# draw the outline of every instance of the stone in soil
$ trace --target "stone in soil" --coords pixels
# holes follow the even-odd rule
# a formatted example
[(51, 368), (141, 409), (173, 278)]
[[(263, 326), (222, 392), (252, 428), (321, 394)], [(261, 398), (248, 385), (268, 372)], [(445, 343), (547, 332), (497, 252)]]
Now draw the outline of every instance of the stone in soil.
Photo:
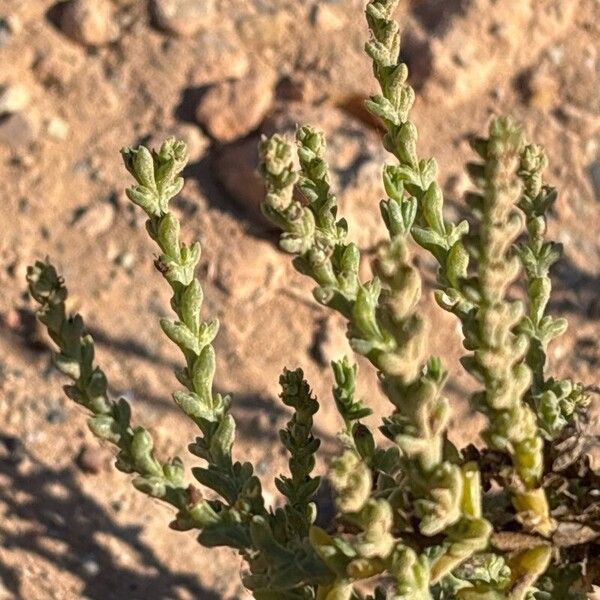
[(135, 255), (130, 252), (123, 252), (117, 256), (115, 260), (115, 264), (116, 264), (125, 270), (126, 272), (131, 273), (135, 264)]
[(66, 418), (64, 410), (60, 407), (51, 408), (47, 413), (46, 418), (47, 422), (51, 424), (59, 424), (64, 422)]
[(247, 53), (235, 33), (229, 32), (225, 35), (216, 31), (206, 31), (198, 34), (196, 41), (197, 45), (196, 58), (189, 74), (189, 81), (191, 86), (199, 87), (229, 79), (241, 79), (248, 73), (250, 61)]
[(20, 149), (28, 146), (38, 138), (38, 128), (34, 121), (23, 114), (19, 113), (6, 114), (0, 117), (0, 144), (7, 146), (14, 149)]
[(258, 147), (260, 136), (256, 135), (231, 144), (221, 148), (216, 156), (214, 173), (226, 191), (246, 213), (250, 217), (256, 222), (265, 225), (266, 221), (260, 209), (260, 205), (265, 195), (265, 189), (262, 178), (257, 174), (258, 162)]
[(181, 36), (191, 36), (203, 29), (211, 27), (214, 23), (216, 8), (215, 0), (152, 0), (151, 5), (151, 12), (157, 26), (162, 29), (174, 35)]
[(22, 25), (20, 20), (16, 15), (0, 16), (0, 48), (8, 44), (11, 37), (17, 34), (21, 31)]
[(52, 117), (46, 124), (46, 132), (48, 136), (55, 140), (59, 141), (63, 141), (67, 139), (69, 132), (70, 128), (68, 123), (63, 119), (59, 117)]
[(174, 127), (174, 135), (185, 142), (187, 146), (189, 161), (191, 162), (195, 162), (203, 158), (210, 145), (210, 141), (199, 129), (196, 125), (189, 123), (180, 123)]
[(548, 65), (543, 65), (526, 71), (517, 81), (521, 93), (526, 103), (530, 106), (539, 110), (548, 111), (560, 103), (560, 85), (553, 73), (554, 68), (548, 68)]
[(82, 472), (92, 474), (98, 474), (102, 469), (104, 462), (104, 457), (100, 449), (86, 444), (81, 449), (76, 459), (77, 466), (79, 467)]
[(26, 87), (20, 84), (14, 84), (12, 85), (0, 86), (0, 114), (18, 112), (26, 108), (30, 100), (30, 95)]
[(108, 202), (97, 202), (85, 208), (83, 212), (75, 220), (76, 227), (91, 237), (99, 235), (109, 230), (114, 220), (115, 212), (114, 206)]
[(90, 577), (94, 577), (99, 574), (101, 569), (98, 560), (93, 556), (88, 556), (82, 561), (81, 566), (83, 571), (86, 575)]
[(338, 31), (344, 27), (344, 11), (343, 7), (337, 7), (327, 4), (320, 4), (315, 6), (312, 15), (312, 20), (315, 26), (325, 32)]
[(18, 310), (14, 308), (10, 308), (10, 309), (1, 315), (0, 316), (0, 322), (10, 330), (14, 331), (18, 331), (22, 325), (21, 315)]
[(59, 20), (60, 27), (63, 33), (78, 43), (87, 46), (102, 46), (116, 40), (118, 36), (118, 29), (113, 17), (113, 8), (110, 0), (68, 0), (61, 8)]
[(600, 202), (600, 158), (588, 165), (586, 170), (595, 196), (596, 200)]
[(224, 81), (209, 88), (201, 98), (196, 111), (196, 118), (198, 122), (212, 137), (221, 142), (230, 142), (245, 136), (257, 128), (273, 103), (275, 82), (274, 77), (269, 74), (261, 73), (252, 75), (233, 81)]

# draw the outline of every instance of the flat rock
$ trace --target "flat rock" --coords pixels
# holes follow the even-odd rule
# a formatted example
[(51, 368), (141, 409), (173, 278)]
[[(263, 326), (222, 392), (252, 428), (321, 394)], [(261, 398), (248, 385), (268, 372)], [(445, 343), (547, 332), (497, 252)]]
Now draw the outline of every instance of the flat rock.
[(63, 33), (75, 41), (86, 46), (101, 46), (117, 40), (118, 29), (113, 19), (113, 11), (112, 4), (107, 0), (68, 0), (61, 8), (61, 12), (59, 20), (60, 27)]
[(196, 118), (198, 122), (212, 137), (221, 142), (230, 142), (248, 134), (257, 128), (273, 103), (275, 82), (274, 77), (269, 74), (261, 73), (252, 75), (233, 81), (224, 81), (209, 88), (202, 97), (196, 110)]
[(174, 35), (184, 37), (193, 35), (204, 29), (213, 25), (216, 11), (216, 5), (215, 0), (152, 0), (151, 5), (151, 12), (157, 26), (162, 29)]
[(12, 113), (0, 117), (0, 144), (8, 146), (14, 149), (26, 147), (37, 139), (39, 129), (33, 121), (21, 113)]

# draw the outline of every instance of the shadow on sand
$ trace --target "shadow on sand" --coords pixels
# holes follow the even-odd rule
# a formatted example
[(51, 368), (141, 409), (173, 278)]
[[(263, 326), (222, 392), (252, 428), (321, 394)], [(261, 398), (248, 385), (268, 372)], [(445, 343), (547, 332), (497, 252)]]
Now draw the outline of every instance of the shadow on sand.
[[(0, 536), (3, 548), (8, 551), (16, 550), (52, 564), (62, 571), (67, 571), (83, 583), (82, 596), (92, 600), (157, 600), (182, 598), (194, 598), (200, 600), (218, 600), (219, 596), (214, 592), (203, 587), (193, 576), (168, 569), (141, 539), (141, 528), (117, 524), (111, 515), (92, 497), (82, 491), (78, 485), (72, 468), (53, 469), (29, 457), (14, 438), (0, 435), (0, 504), (3, 508), (3, 518), (0, 524)], [(0, 560), (0, 580), (14, 600), (25, 600), (19, 573)], [(116, 541), (127, 553), (135, 557), (136, 570), (117, 563), (114, 554), (98, 539)], [(8, 521), (20, 523), (15, 527), (7, 528)]]

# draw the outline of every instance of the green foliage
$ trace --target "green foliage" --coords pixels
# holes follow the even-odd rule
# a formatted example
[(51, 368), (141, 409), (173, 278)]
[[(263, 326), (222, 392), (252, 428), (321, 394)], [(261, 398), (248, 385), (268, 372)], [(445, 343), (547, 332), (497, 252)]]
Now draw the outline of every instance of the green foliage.
[[(134, 474), (133, 486), (176, 507), (173, 529), (197, 529), (201, 545), (234, 547), (246, 563), (242, 581), (258, 600), (522, 600), (579, 597), (583, 573), (580, 559), (571, 561), (567, 544), (553, 546), (568, 504), (570, 520), (597, 528), (595, 481), (587, 464), (575, 457), (560, 461), (556, 454), (571, 447), (574, 428), (589, 399), (582, 385), (546, 376), (548, 343), (566, 330), (566, 320), (546, 314), (551, 290), (550, 267), (561, 255), (560, 245), (546, 239), (547, 213), (557, 193), (542, 182), (547, 159), (539, 147), (528, 144), (520, 127), (509, 119), (493, 119), (487, 137), (472, 140), (480, 162), (467, 166), (477, 190), (467, 195), (470, 221), (446, 222), (435, 160), (418, 158), (416, 128), (409, 118), (415, 95), (407, 80), (408, 68), (399, 61), (399, 27), (392, 17), (398, 0), (371, 0), (366, 11), (371, 38), (366, 46), (381, 93), (371, 97), (366, 106), (385, 126), (384, 145), (396, 161), (383, 167), (384, 198), (379, 206), (389, 237), (377, 246), (372, 279), (364, 282), (359, 275), (361, 256), (331, 190), (324, 135), (308, 125), (298, 129), (295, 141), (277, 135), (261, 141), (259, 152), (267, 190), (263, 214), (281, 230), (280, 248), (292, 256), (295, 268), (315, 281), (314, 299), (344, 316), (351, 348), (373, 365), (391, 409), (376, 433), (363, 420), (372, 418), (373, 409), (356, 395), (358, 371), (348, 358), (333, 363), (333, 400), (342, 421), (340, 454), (331, 461), (328, 478), (335, 496), (336, 520), (326, 528), (317, 526), (317, 492), (323, 476), (315, 474), (320, 443), (312, 431), (319, 406), (300, 370), (282, 372), (280, 399), (293, 413), (279, 437), (289, 456), (289, 472), (274, 480), (282, 496), (272, 508), (264, 504), (261, 484), (250, 463), (235, 460), (235, 422), (229, 411), (232, 399), (213, 390), (216, 361), (212, 343), (220, 327), (216, 319), (201, 319), (203, 292), (196, 275), (201, 245), (180, 242), (180, 225), (168, 203), (182, 189), (186, 150), (184, 143), (168, 139), (157, 152), (142, 147), (122, 150), (123, 161), (136, 182), (126, 195), (147, 214), (146, 230), (160, 251), (154, 265), (170, 287), (173, 318), (160, 320), (163, 333), (181, 350), (183, 367), (175, 373), (182, 387), (172, 397), (199, 431), (188, 450), (203, 463), (190, 470), (207, 494), (185, 482), (184, 464), (178, 457), (161, 464), (155, 456), (149, 431), (132, 425), (128, 402), (109, 398), (107, 378), (94, 361), (94, 346), (81, 317), (66, 314), (66, 287), (52, 265), (38, 262), (27, 272), (31, 295), (40, 306), (38, 315), (58, 348), (56, 366), (73, 381), (64, 392), (91, 413), (89, 425), (94, 434), (118, 446), (117, 469)], [(456, 449), (446, 436), (452, 408), (443, 391), (448, 375), (439, 358), (427, 356), (428, 324), (420, 308), (422, 277), (410, 258), (414, 243), (431, 253), (438, 265), (435, 298), (440, 307), (459, 318), (466, 354), (460, 362), (480, 385), (471, 398), (473, 408), (488, 417), (483, 436), (489, 447), (473, 460), (473, 451)], [(579, 471), (556, 476), (548, 471), (552, 461), (564, 470), (575, 463)], [(511, 299), (514, 285), (523, 285), (525, 303)], [(502, 535), (516, 535), (519, 543), (502, 546)], [(372, 595), (363, 594), (362, 581), (375, 581)]]
[(335, 386), (333, 389), (333, 394), (337, 409), (344, 421), (347, 428), (351, 428), (353, 422), (370, 415), (373, 411), (361, 401), (355, 398), (355, 389), (357, 373), (357, 365), (351, 365), (347, 357), (344, 357), (344, 359), (332, 362), (335, 380)]
[(287, 508), (289, 522), (294, 525), (298, 535), (304, 536), (308, 535), (308, 527), (316, 518), (316, 505), (310, 501), (320, 485), (320, 477), (310, 477), (315, 467), (315, 455), (321, 443), (312, 433), (313, 416), (318, 410), (319, 404), (311, 394), (308, 384), (303, 378), (303, 371), (299, 369), (293, 372), (285, 370), (280, 379), (282, 390), (280, 397), (284, 404), (294, 409), (294, 414), (286, 429), (280, 431), (281, 441), (290, 454), (289, 466), (291, 477), (282, 476), (275, 481), (277, 488), (289, 501)]
[(198, 499), (194, 489), (185, 486), (184, 481), (183, 463), (177, 457), (161, 465), (154, 456), (152, 436), (142, 427), (132, 427), (130, 407), (124, 399), (113, 401), (109, 398), (106, 375), (94, 362), (94, 345), (90, 335), (86, 334), (82, 318), (78, 315), (68, 316), (66, 310), (67, 291), (63, 280), (57, 273), (54, 267), (46, 263), (38, 262), (28, 269), (27, 277), (31, 295), (40, 305), (38, 315), (58, 349), (54, 356), (54, 361), (58, 369), (72, 380), (72, 384), (63, 387), (67, 396), (87, 409), (91, 414), (87, 424), (95, 435), (116, 445), (119, 450), (115, 466), (124, 473), (136, 473), (133, 483), (140, 491), (170, 503), (178, 509), (178, 519), (184, 520), (190, 528), (203, 526), (212, 520), (212, 510), (206, 503)]

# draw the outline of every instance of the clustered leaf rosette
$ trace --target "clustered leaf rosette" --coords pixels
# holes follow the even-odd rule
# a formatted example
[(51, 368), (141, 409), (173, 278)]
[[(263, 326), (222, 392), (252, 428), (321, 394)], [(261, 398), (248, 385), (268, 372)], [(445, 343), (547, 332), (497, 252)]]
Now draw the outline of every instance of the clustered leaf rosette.
[[(80, 316), (66, 314), (67, 291), (54, 266), (40, 261), (27, 271), (31, 295), (40, 306), (38, 315), (58, 349), (54, 358), (59, 369), (73, 381), (64, 392), (90, 412), (89, 427), (95, 435), (118, 446), (117, 469), (134, 474), (133, 483), (138, 490), (171, 504), (177, 511), (171, 528), (198, 530), (201, 545), (233, 547), (246, 562), (241, 580), (257, 600), (557, 600), (566, 596), (581, 600), (582, 564), (571, 564), (552, 546), (565, 547), (560, 498), (581, 512), (579, 526), (593, 533), (593, 479), (573, 448), (574, 430), (589, 399), (582, 385), (546, 376), (548, 343), (566, 330), (566, 321), (546, 314), (551, 288), (549, 269), (562, 253), (559, 245), (546, 239), (546, 218), (557, 192), (542, 182), (547, 160), (541, 148), (527, 143), (520, 128), (511, 119), (494, 119), (487, 137), (472, 141), (481, 162), (467, 167), (478, 190), (466, 196), (472, 219), (455, 224), (445, 221), (436, 160), (417, 157), (417, 130), (409, 116), (416, 95), (407, 81), (408, 69), (401, 61), (399, 27), (392, 17), (399, 0), (371, 0), (365, 12), (372, 37), (366, 46), (381, 93), (371, 97), (366, 106), (385, 126), (384, 146), (396, 160), (384, 166), (380, 212), (390, 237), (378, 244), (371, 281), (360, 280), (361, 252), (352, 241), (331, 187), (324, 134), (309, 126), (299, 127), (295, 142), (278, 135), (260, 141), (260, 169), (268, 189), (262, 211), (281, 231), (280, 248), (293, 257), (295, 269), (315, 280), (314, 299), (346, 317), (349, 345), (373, 365), (393, 412), (382, 419), (380, 441), (363, 421), (374, 411), (356, 395), (358, 369), (347, 357), (333, 362), (333, 400), (343, 423), (339, 437), (343, 450), (330, 464), (329, 481), (335, 497), (336, 519), (327, 526), (317, 526), (319, 475), (314, 475), (320, 443), (313, 430), (319, 405), (300, 369), (282, 372), (280, 399), (292, 414), (279, 438), (289, 455), (289, 471), (274, 480), (282, 498), (268, 508), (252, 464), (234, 459), (235, 422), (230, 412), (231, 397), (214, 391), (216, 319), (202, 320), (203, 289), (196, 275), (202, 248), (181, 242), (180, 223), (168, 205), (181, 190), (187, 155), (185, 144), (169, 138), (158, 150), (124, 148), (123, 161), (136, 182), (126, 195), (147, 214), (146, 230), (160, 252), (154, 264), (171, 288), (174, 318), (159, 321), (165, 335), (180, 348), (185, 365), (175, 373), (182, 387), (172, 398), (200, 431), (188, 449), (204, 463), (191, 469), (201, 488), (186, 484), (184, 464), (178, 457), (162, 463), (156, 458), (150, 432), (132, 424), (129, 403), (110, 399), (105, 373), (94, 362), (94, 344)], [(428, 323), (419, 309), (423, 280), (411, 260), (410, 245), (414, 242), (432, 254), (438, 263), (436, 301), (460, 320), (467, 354), (460, 362), (482, 387), (471, 398), (473, 406), (488, 417), (484, 452), (458, 451), (446, 435), (452, 408), (443, 392), (447, 374), (439, 358), (427, 356)], [(511, 288), (524, 278), (526, 302), (512, 300)], [(561, 474), (545, 472), (549, 455), (560, 468)], [(568, 467), (584, 468), (586, 478), (573, 479)], [(502, 528), (523, 525), (524, 533), (502, 532)]]

